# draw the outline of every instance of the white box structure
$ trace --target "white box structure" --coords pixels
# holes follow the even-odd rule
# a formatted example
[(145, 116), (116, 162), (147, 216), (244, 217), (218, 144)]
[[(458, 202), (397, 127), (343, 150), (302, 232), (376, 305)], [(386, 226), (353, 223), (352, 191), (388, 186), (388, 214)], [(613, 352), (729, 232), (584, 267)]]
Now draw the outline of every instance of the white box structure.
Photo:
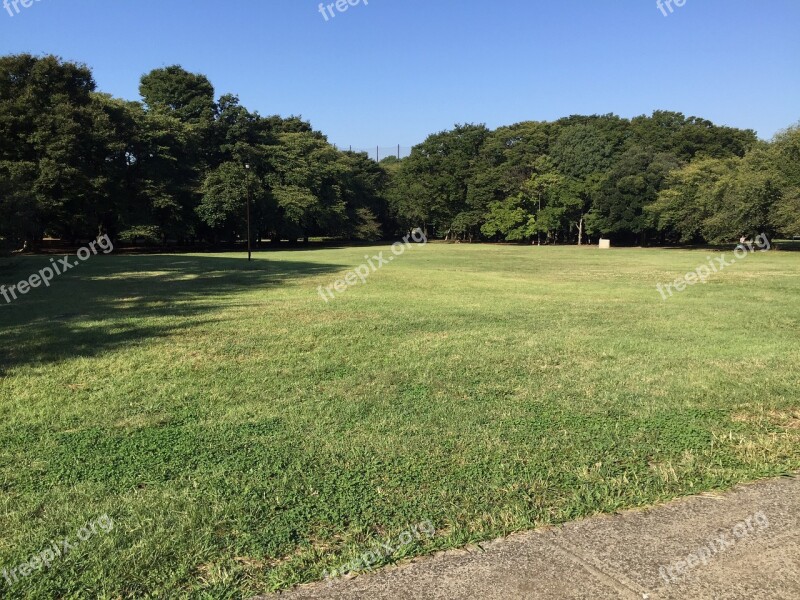
[(599, 242), (599, 249), (611, 249), (611, 240), (609, 239), (603, 239), (601, 238)]

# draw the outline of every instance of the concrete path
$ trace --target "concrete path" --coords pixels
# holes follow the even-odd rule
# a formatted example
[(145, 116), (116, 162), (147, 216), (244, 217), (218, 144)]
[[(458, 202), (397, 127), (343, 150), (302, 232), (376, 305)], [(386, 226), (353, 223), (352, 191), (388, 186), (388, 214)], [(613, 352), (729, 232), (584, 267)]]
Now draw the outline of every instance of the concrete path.
[(539, 599), (687, 599), (800, 600), (800, 478), (781, 478), (738, 487), (727, 494), (691, 497), (654, 508), (586, 519), (559, 527), (538, 530), (487, 543), (480, 548), (447, 552), (356, 578), (301, 587), (280, 595), (281, 600), (322, 599), (407, 600), (430, 599), (452, 600)]

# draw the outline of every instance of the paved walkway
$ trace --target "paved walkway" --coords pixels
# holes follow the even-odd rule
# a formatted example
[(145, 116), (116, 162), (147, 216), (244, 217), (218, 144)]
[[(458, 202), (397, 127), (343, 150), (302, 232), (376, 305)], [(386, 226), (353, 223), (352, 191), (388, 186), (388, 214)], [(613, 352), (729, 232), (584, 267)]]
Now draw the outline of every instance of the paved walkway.
[(591, 518), (557, 527), (534, 531), (483, 544), (481, 548), (446, 552), (401, 566), (346, 580), (301, 587), (281, 595), (281, 600), (321, 599), (408, 600), (580, 599), (681, 600), (687, 599), (800, 600), (800, 478), (781, 478), (738, 487), (727, 494), (690, 497), (651, 509)]

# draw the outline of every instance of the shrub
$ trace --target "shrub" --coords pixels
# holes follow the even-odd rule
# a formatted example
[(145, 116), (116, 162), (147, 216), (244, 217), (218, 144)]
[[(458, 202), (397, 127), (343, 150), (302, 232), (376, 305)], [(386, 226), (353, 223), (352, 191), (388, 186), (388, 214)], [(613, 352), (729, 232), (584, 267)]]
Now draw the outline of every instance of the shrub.
[(163, 237), (161, 229), (157, 226), (134, 226), (120, 233), (119, 238), (120, 241), (131, 244), (142, 243), (146, 245), (151, 245), (159, 244)]

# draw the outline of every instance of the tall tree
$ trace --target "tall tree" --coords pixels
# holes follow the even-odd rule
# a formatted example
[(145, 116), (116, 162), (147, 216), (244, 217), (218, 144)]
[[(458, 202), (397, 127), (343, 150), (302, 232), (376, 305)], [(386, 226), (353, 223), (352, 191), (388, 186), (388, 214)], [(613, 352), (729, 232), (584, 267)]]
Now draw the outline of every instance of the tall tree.
[(182, 122), (198, 125), (205, 125), (211, 123), (215, 115), (214, 88), (208, 79), (203, 75), (191, 73), (177, 65), (154, 70), (142, 77), (139, 90), (144, 101), (149, 110), (160, 111), (173, 116)]
[(41, 57), (22, 54), (0, 58), (0, 161), (0, 211), (3, 234), (16, 242), (34, 246), (43, 237), (47, 229), (70, 229), (69, 222), (78, 219), (93, 192), (92, 172), (97, 154), (93, 154), (92, 127), (95, 122), (91, 104), (95, 83), (88, 67), (62, 61), (53, 56)]
[(646, 207), (655, 201), (669, 173), (681, 165), (676, 157), (668, 153), (660, 153), (650, 148), (632, 144), (619, 158), (615, 165), (606, 175), (587, 218), (587, 228), (590, 233), (614, 236), (622, 242), (646, 244), (648, 232), (652, 229), (649, 216), (645, 211)]
[(191, 73), (178, 65), (152, 70), (141, 78), (140, 91), (148, 118), (146, 124), (150, 141), (162, 144), (152, 152), (148, 152), (141, 158), (147, 162), (152, 158), (151, 173), (158, 171), (158, 175), (147, 180), (153, 187), (153, 204), (164, 239), (192, 237), (196, 234), (193, 217), (201, 197), (201, 186), (208, 171), (218, 166), (225, 158), (219, 155), (224, 152), (215, 139), (214, 125), (217, 112), (213, 86), (204, 75)]
[(720, 159), (710, 158), (700, 158), (679, 169), (674, 170), (668, 175), (664, 188), (659, 193), (656, 201), (647, 207), (653, 227), (664, 234), (666, 242), (697, 243), (704, 241), (708, 235), (707, 222), (722, 203), (724, 183), (738, 167), (741, 160), (737, 158)]
[(452, 233), (453, 224), (459, 214), (469, 210), (468, 199), (469, 183), (475, 174), (475, 161), (489, 132), (485, 125), (456, 125), (454, 129), (429, 136), (423, 143), (412, 149), (411, 156), (402, 162), (401, 175), (397, 179), (393, 198), (404, 197), (405, 210), (411, 210), (417, 219), (423, 219), (418, 225), (446, 235)]
[(742, 235), (752, 238), (760, 234), (765, 234), (772, 238), (775, 232), (770, 217), (771, 209), (781, 197), (782, 182), (780, 175), (774, 167), (773, 156), (767, 144), (760, 144), (753, 149), (738, 163), (737, 168), (721, 179), (719, 201), (711, 215), (704, 222), (704, 238), (712, 242), (728, 242), (738, 240)]
[(292, 239), (302, 237), (307, 242), (310, 236), (324, 233), (328, 235), (341, 235), (346, 229), (346, 205), (341, 185), (342, 165), (339, 160), (339, 154), (320, 133), (283, 133), (278, 136), (280, 144), (269, 149), (272, 171), (268, 179), (269, 186), (276, 201), (279, 213), (276, 223), (276, 238), (285, 237)]
[[(237, 162), (226, 162), (208, 174), (202, 186), (202, 199), (196, 210), (201, 219), (212, 231), (217, 242), (221, 238), (233, 241), (243, 237), (247, 240), (247, 227), (246, 218), (248, 207), (251, 212), (251, 221), (257, 224), (262, 222), (266, 194), (259, 176), (245, 166)], [(251, 233), (256, 239), (260, 237), (257, 230), (251, 227)]]
[(790, 237), (800, 236), (800, 126), (795, 126), (777, 135), (772, 146), (773, 158), (773, 163), (779, 174), (779, 184), (781, 188), (781, 193), (771, 210), (770, 221), (775, 230), (783, 235)]

